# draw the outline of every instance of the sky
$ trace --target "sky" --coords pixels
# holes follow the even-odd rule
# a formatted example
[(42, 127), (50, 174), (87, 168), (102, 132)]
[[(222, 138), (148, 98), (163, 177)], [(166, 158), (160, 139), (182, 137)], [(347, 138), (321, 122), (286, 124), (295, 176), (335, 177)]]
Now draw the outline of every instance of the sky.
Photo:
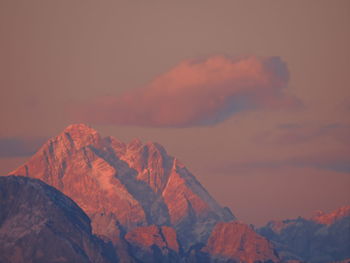
[(162, 144), (170, 154), (181, 160), (217, 201), (229, 207), (238, 218), (244, 222), (262, 225), (269, 220), (311, 215), (314, 210), (329, 211), (350, 203), (350, 38), (350, 2), (338, 0), (291, 1), (135, 1), (35, 1), (0, 0), (0, 173), (6, 174), (27, 160), (47, 138), (55, 136), (71, 123), (87, 123), (104, 135), (110, 135), (127, 142), (137, 137), (144, 141), (155, 141)]

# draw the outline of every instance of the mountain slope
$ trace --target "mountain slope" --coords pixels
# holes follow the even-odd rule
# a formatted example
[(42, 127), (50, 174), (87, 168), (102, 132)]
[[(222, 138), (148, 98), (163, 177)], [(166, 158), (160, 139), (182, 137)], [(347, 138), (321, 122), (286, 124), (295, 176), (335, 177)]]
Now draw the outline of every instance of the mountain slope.
[(323, 263), (335, 261), (339, 261), (350, 258), (350, 206), (345, 206), (327, 214), (319, 211), (312, 217), (308, 219), (302, 218), (278, 221), (272, 221), (258, 230), (260, 234), (273, 241), (276, 245), (277, 249), (284, 260), (291, 259), (296, 259), (303, 260), (307, 262), (318, 262)]
[(159, 227), (160, 226), (151, 225), (153, 226), (139, 227), (132, 230), (126, 234), (125, 239), (129, 242), (131, 249), (131, 254), (138, 260), (145, 263), (148, 262), (150, 263), (155, 262), (181, 262), (181, 254), (180, 247), (178, 243), (176, 232), (173, 228), (165, 226)]
[(243, 262), (247, 263), (262, 262), (280, 262), (272, 244), (265, 238), (256, 233), (252, 228), (244, 224), (236, 222), (230, 222), (226, 223), (222, 222), (217, 224), (213, 230), (209, 238), (206, 246), (202, 250), (202, 252), (209, 254), (209, 258), (216, 262)]
[(73, 199), (91, 218), (94, 232), (111, 240), (116, 246), (123, 247), (120, 237), (121, 231), (129, 231), (138, 226), (157, 225), (172, 225), (177, 231), (181, 242), (186, 248), (197, 242), (205, 242), (212, 228), (216, 222), (233, 220), (234, 216), (227, 208), (223, 208), (214, 200), (189, 171), (174, 158), (168, 155), (161, 145), (154, 143), (143, 144), (138, 140), (125, 144), (112, 137), (102, 138), (99, 133), (84, 124), (74, 124), (66, 128), (62, 133), (48, 141), (28, 162), (10, 174), (38, 178), (55, 187)]
[(107, 251), (105, 244), (91, 233), (90, 221), (86, 214), (70, 199), (52, 187), (38, 180), (29, 178), (10, 176), (2, 176), (0, 179), (0, 262), (22, 263), (53, 262), (99, 262), (103, 263), (112, 262), (117, 262), (117, 258), (112, 250)]

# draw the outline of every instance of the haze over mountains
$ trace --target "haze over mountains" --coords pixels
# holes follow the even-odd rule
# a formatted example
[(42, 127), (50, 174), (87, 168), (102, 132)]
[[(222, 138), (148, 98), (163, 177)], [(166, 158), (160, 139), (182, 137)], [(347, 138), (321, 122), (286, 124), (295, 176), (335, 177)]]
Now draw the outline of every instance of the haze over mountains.
[[(9, 174), (14, 175), (36, 178), (54, 187), (72, 199), (86, 214), (90, 218), (93, 236), (87, 229), (86, 234), (91, 240), (99, 240), (93, 253), (108, 261), (115, 252), (119, 262), (278, 262), (291, 259), (308, 260), (312, 262), (329, 262), (326, 260), (341, 260), (349, 256), (345, 251), (348, 238), (334, 234), (335, 241), (329, 241), (327, 246), (331, 247), (335, 244), (343, 244), (345, 247), (329, 256), (315, 256), (315, 250), (305, 253), (293, 248), (294, 242), (281, 235), (283, 231), (276, 233), (272, 223), (256, 232), (253, 228), (237, 221), (231, 210), (218, 204), (189, 171), (175, 158), (169, 155), (163, 147), (156, 143), (143, 143), (136, 139), (127, 145), (112, 137), (101, 137), (99, 133), (84, 124), (74, 124), (66, 128), (62, 133), (46, 142), (38, 152), (22, 166)], [(319, 216), (315, 219), (317, 226), (333, 233), (333, 228), (340, 232), (349, 229), (349, 214), (345, 212), (332, 216)], [(301, 233), (298, 237), (299, 242), (314, 241)], [(22, 186), (27, 181), (21, 177), (11, 177), (13, 184), (17, 179)], [(30, 197), (23, 206), (32, 207)], [(8, 209), (20, 217), (24, 217), (19, 212)], [(2, 203), (7, 201), (7, 197), (2, 193)], [(10, 231), (1, 225), (0, 231)], [(98, 262), (86, 258), (87, 262)], [(33, 247), (41, 245), (34, 242)], [(346, 222), (338, 225), (339, 220)], [(276, 253), (275, 247), (281, 254)], [(28, 184), (34, 184), (29, 180)]]

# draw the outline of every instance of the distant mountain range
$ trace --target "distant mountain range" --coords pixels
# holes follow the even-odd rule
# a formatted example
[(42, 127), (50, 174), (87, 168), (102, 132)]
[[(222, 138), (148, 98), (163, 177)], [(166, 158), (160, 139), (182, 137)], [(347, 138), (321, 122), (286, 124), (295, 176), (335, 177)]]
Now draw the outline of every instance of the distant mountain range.
[(280, 256), (284, 261), (289, 260), (296, 259), (308, 262), (333, 262), (348, 259), (346, 262), (350, 262), (350, 206), (345, 206), (329, 213), (318, 211), (310, 219), (301, 218), (278, 221), (272, 221), (262, 228), (258, 229), (258, 233), (262, 235), (273, 242)]
[[(349, 213), (340, 212), (335, 215), (319, 215), (312, 219), (300, 219), (278, 222), (271, 222), (266, 226), (257, 230), (252, 227), (237, 221), (230, 209), (217, 203), (190, 172), (175, 158), (169, 155), (163, 147), (156, 143), (144, 143), (136, 139), (127, 145), (112, 137), (102, 137), (98, 132), (83, 124), (75, 124), (68, 127), (59, 135), (47, 141), (35, 155), (26, 163), (5, 177), (0, 178), (0, 262), (182, 262), (285, 262), (290, 259), (311, 262), (327, 262), (350, 258), (346, 250), (349, 245)], [(57, 246), (48, 240), (56, 240)], [(38, 197), (41, 203), (36, 202)]]

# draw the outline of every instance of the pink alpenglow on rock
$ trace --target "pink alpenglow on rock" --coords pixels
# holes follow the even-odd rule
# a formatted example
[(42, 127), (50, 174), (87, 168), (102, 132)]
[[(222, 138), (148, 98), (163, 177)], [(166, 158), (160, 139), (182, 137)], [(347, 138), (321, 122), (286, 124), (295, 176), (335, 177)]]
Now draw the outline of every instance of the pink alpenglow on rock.
[(126, 234), (125, 239), (129, 242), (132, 251), (132, 255), (143, 262), (180, 262), (180, 249), (175, 229), (165, 226), (160, 227), (153, 225), (151, 226), (139, 227), (134, 229)]
[(237, 222), (229, 222), (225, 223), (223, 222), (217, 224), (214, 228), (209, 238), (206, 246), (201, 250), (204, 252), (209, 253), (210, 257), (217, 262), (243, 262), (247, 263), (262, 262), (280, 262), (278, 257), (271, 242), (257, 233), (249, 226), (245, 224)]
[(159, 144), (151, 142), (144, 144), (140, 140), (135, 140), (128, 144), (123, 143), (112, 137), (102, 138), (98, 132), (83, 124), (75, 124), (66, 128), (62, 133), (48, 141), (27, 163), (9, 174), (20, 175), (37, 178), (55, 187), (74, 200), (91, 218), (94, 233), (107, 238), (120, 247), (125, 247), (120, 239), (120, 232), (132, 230), (136, 227), (152, 225), (172, 225), (178, 232), (179, 237), (186, 247), (198, 241), (204, 241), (217, 221), (233, 220), (234, 216), (228, 209), (220, 206), (201, 185), (191, 173), (175, 158), (167, 154), (166, 150)]

